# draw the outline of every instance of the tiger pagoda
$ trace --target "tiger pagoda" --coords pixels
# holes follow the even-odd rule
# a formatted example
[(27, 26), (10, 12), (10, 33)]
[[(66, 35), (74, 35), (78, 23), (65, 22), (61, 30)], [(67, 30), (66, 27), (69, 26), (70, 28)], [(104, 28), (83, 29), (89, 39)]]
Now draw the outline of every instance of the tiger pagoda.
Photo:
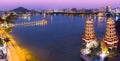
[(99, 46), (98, 45), (97, 41), (98, 39), (95, 33), (94, 28), (93, 20), (89, 17), (86, 22), (85, 29), (85, 33), (84, 33), (82, 38), (83, 42), (83, 43), (87, 48), (91, 48), (95, 46)]
[(106, 45), (109, 49), (111, 49), (117, 47), (119, 39), (118, 38), (116, 34), (115, 25), (114, 19), (113, 21), (112, 18), (108, 18), (106, 26), (106, 33), (102, 40)]

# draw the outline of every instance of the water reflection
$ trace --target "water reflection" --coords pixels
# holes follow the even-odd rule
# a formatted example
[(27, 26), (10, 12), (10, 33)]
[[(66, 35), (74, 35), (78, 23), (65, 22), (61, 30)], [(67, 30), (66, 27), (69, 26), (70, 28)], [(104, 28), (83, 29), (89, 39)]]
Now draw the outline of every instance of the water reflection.
[(119, 18), (117, 15), (115, 18), (116, 22)]
[(55, 16), (51, 15), (50, 17), (51, 23), (51, 25), (53, 21), (53, 17)]
[(94, 20), (98, 19), (97, 18), (97, 16), (94, 16)]
[(105, 17), (98, 17), (98, 27), (101, 28), (104, 26), (103, 23), (104, 21), (105, 23), (106, 19)]
[(31, 19), (30, 15), (27, 19), (30, 21)]

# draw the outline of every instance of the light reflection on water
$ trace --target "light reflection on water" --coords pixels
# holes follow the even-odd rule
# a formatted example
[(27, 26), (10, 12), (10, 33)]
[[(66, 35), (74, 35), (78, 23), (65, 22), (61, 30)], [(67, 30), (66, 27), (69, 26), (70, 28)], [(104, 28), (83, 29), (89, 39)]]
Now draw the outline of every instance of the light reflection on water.
[[(48, 24), (44, 26), (38, 25), (31, 26), (27, 26), (17, 27), (13, 28), (13, 35), (19, 39), (19, 43), (23, 46), (27, 48), (38, 58), (43, 61), (80, 61), (80, 56), (81, 40), (82, 35), (84, 32), (85, 22), (87, 18), (86, 16), (47, 16), (46, 19), (47, 17)], [(94, 21), (94, 23), (95, 31), (98, 37), (101, 38), (104, 36), (106, 26), (106, 22), (104, 18), (100, 20), (100, 18), (98, 17), (92, 17)], [(37, 21), (42, 19), (44, 17), (40, 16), (31, 16), (31, 17), (30, 21)], [(30, 22), (28, 21), (20, 19), (18, 19), (15, 23)]]
[(104, 24), (103, 26), (103, 23), (106, 23), (106, 18), (104, 17), (98, 17), (98, 28), (103, 28)]

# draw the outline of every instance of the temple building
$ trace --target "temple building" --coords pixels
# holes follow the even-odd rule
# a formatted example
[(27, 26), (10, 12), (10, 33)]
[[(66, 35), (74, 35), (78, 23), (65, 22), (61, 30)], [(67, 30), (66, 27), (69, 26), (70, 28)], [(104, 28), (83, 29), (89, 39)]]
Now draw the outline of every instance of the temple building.
[(85, 31), (85, 33), (84, 33), (82, 38), (83, 42), (83, 44), (87, 45), (85, 46), (88, 47), (90, 48), (98, 45), (97, 40), (96, 34), (95, 34), (93, 20), (90, 18), (88, 18), (86, 22)]
[(117, 35), (116, 36), (115, 24), (114, 20), (111, 19), (113, 18), (108, 18), (106, 26), (106, 33), (102, 40), (106, 45), (107, 47), (111, 49), (115, 47), (117, 47), (118, 41), (119, 41)]

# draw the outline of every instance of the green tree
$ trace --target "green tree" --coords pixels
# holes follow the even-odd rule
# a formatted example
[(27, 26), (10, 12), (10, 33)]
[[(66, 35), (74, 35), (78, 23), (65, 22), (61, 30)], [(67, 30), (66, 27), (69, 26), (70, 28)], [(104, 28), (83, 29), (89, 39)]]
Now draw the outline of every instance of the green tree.
[(0, 45), (3, 45), (3, 42), (1, 38), (0, 39)]
[(0, 16), (0, 24), (4, 22), (4, 21)]
[(9, 38), (5, 38), (4, 40), (7, 44), (10, 40)]
[(17, 20), (17, 15), (15, 15), (12, 13), (10, 13), (10, 15), (6, 17), (6, 22), (9, 23), (13, 23), (16, 18)]

